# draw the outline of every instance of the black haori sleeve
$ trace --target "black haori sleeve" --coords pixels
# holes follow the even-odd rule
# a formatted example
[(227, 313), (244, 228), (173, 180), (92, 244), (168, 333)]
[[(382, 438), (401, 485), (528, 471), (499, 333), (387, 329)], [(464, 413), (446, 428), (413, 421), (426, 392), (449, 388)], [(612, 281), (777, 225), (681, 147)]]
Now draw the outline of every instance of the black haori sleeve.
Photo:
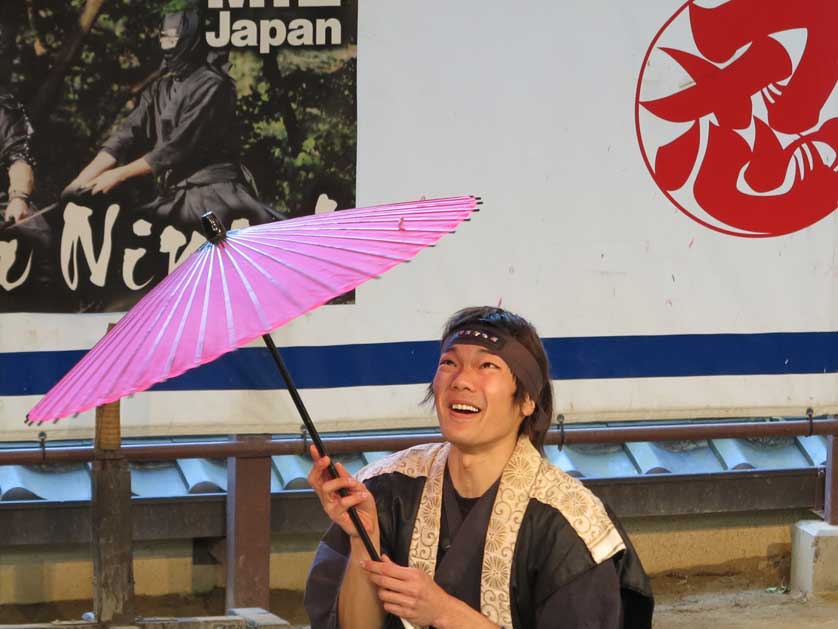
[(613, 562), (609, 560), (588, 570), (569, 583), (555, 591), (536, 608), (534, 629), (616, 629), (621, 628), (621, 603), (619, 581)]
[(127, 163), (138, 157), (151, 148), (155, 141), (154, 114), (154, 93), (158, 86), (152, 85), (143, 92), (139, 103), (108, 138), (102, 146), (101, 150), (110, 154), (120, 163)]
[(630, 542), (613, 513), (608, 513), (623, 539), (626, 549), (599, 564), (594, 561), (587, 547), (564, 516), (553, 507), (531, 500), (518, 536), (511, 584), (515, 627), (532, 627), (536, 629), (560, 628), (623, 629), (651, 629), (653, 602), (649, 582)]
[(338, 596), (349, 554), (349, 538), (339, 527), (332, 524), (318, 545), (307, 579), (304, 597), (304, 605), (309, 617), (312, 629), (335, 629), (339, 626), (337, 611)]
[(32, 130), (22, 106), (21, 106), (9, 98), (0, 101), (0, 163), (5, 169), (19, 160), (34, 165), (31, 149), (31, 140)]

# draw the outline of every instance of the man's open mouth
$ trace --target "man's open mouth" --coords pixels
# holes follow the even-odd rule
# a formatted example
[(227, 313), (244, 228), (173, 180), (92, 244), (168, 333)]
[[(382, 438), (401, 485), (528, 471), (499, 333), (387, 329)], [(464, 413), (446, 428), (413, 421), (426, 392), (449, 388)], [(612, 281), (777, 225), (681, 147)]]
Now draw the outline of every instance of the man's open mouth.
[(473, 414), (479, 413), (480, 409), (475, 406), (467, 404), (461, 403), (453, 403), (449, 405), (449, 409), (460, 413)]

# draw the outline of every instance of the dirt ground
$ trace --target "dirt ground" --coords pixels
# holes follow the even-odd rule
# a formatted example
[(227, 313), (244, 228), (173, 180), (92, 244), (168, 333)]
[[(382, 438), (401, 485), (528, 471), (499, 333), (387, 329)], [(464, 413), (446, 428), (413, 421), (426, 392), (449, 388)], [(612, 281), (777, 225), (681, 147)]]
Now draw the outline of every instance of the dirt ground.
[[(786, 592), (780, 587), (768, 588), (742, 575), (698, 574), (670, 574), (657, 577), (652, 581), (656, 596), (655, 629), (796, 629), (801, 628), (838, 629), (838, 593), (827, 597), (807, 598)], [(219, 615), (224, 613), (224, 590), (215, 590), (205, 595), (184, 597), (172, 596), (137, 599), (137, 612), (144, 616), (190, 616)], [(76, 620), (92, 608), (90, 600), (42, 605), (0, 606), (0, 624), (47, 622), (54, 620)], [(300, 593), (278, 590), (271, 593), (271, 610), (288, 621), (295, 627), (305, 627), (307, 623)]]
[(654, 629), (792, 629), (805, 628), (838, 629), (838, 594), (819, 597), (807, 597), (788, 592), (781, 586), (765, 587), (743, 575), (695, 575), (672, 574), (657, 577), (652, 581), (656, 597)]

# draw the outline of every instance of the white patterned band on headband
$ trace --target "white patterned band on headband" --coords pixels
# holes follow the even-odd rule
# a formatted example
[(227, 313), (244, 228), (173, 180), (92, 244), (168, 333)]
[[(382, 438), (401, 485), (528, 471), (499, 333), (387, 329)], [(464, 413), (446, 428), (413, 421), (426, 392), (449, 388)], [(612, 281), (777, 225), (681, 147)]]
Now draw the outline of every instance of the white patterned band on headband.
[(441, 349), (442, 353), (449, 351), (454, 344), (468, 344), (480, 346), (503, 359), (525, 391), (536, 403), (545, 383), (541, 371), (535, 358), (527, 348), (511, 335), (493, 326), (478, 324), (470, 324), (454, 330), (444, 339)]

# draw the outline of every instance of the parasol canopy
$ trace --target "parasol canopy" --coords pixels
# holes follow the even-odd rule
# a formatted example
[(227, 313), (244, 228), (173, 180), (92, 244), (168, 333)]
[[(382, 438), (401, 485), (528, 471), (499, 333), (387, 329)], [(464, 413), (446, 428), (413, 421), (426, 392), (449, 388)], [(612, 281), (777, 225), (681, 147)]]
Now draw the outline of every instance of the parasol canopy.
[(39, 423), (73, 415), (148, 388), (234, 350), (378, 275), (400, 262), (407, 261), (451, 231), (477, 209), (479, 200), (471, 195), (352, 209), (264, 224), (224, 233), (220, 224), (211, 239), (141, 299), (27, 414), (28, 422)]

